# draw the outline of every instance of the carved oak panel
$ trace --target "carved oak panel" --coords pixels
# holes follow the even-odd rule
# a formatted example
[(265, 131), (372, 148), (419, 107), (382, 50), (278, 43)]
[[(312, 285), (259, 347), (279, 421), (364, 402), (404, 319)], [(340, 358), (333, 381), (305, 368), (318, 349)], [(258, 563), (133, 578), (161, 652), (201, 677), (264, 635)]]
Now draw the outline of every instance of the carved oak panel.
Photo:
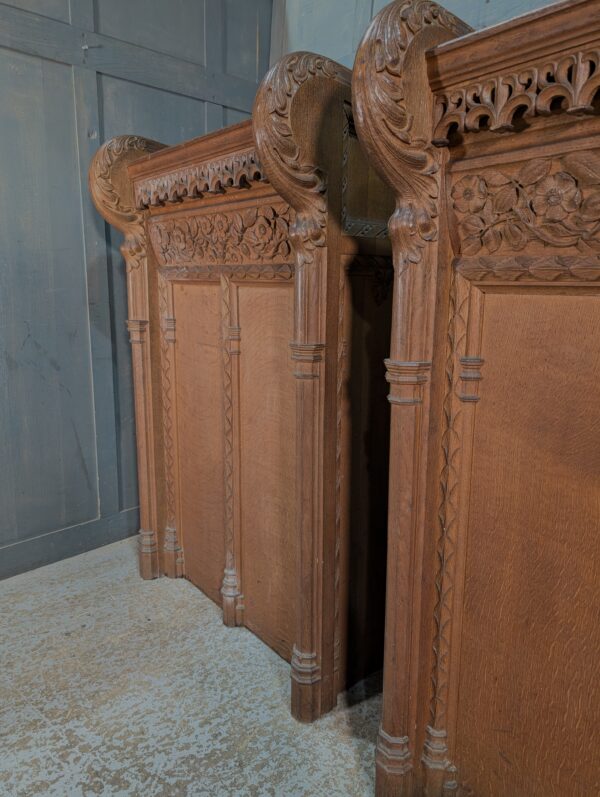
[(390, 197), (366, 163), (352, 127), (348, 70), (324, 58), (305, 52), (286, 57), (267, 76), (258, 93), (253, 120), (143, 158), (134, 157), (161, 147), (134, 137), (115, 139), (100, 149), (91, 172), (91, 188), (102, 215), (125, 232), (132, 339), (141, 356), (141, 381), (136, 383), (137, 425), (144, 523), (139, 557), (144, 576), (185, 576), (222, 606), (225, 624), (246, 626), (291, 663), (293, 714), (309, 722), (332, 708), (346, 686), (380, 667), (382, 655), (388, 415), (380, 374), (389, 336), (392, 280), (385, 224)]
[(357, 130), (375, 165), (395, 191), (397, 208), (390, 225), (396, 276), (391, 356), (386, 366), (392, 412), (384, 701), (377, 753), (377, 794), (476, 797), (588, 796), (599, 790), (597, 708), (600, 703), (596, 650), (600, 645), (600, 554), (598, 546), (600, 412), (594, 399), (599, 381), (600, 178), (597, 63), (600, 50), (600, 7), (589, 0), (563, 4), (461, 39), (462, 24), (430, 0), (397, 0), (376, 16), (359, 49), (353, 80)]

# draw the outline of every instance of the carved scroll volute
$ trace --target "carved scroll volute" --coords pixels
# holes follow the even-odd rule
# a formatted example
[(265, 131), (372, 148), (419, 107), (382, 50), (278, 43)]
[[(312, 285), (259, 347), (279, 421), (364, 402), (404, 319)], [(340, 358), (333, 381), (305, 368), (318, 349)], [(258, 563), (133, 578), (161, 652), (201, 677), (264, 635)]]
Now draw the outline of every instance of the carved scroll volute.
[[(389, 223), (395, 270), (391, 353), (386, 365), (392, 405), (388, 534), (388, 569), (386, 615), (386, 645), (384, 661), (384, 702), (377, 751), (377, 793), (381, 795), (413, 794), (422, 782), (419, 764), (421, 750), (416, 749), (424, 733), (417, 729), (418, 662), (424, 528), (423, 500), (426, 472), (428, 414), (438, 242), (443, 153), (430, 145), (434, 118), (432, 95), (427, 78), (426, 51), (444, 41), (465, 34), (470, 28), (430, 0), (398, 0), (382, 10), (372, 22), (358, 50), (353, 75), (353, 107), (357, 134), (373, 165), (395, 192), (396, 209)], [(442, 797), (444, 762), (431, 762), (431, 778), (425, 755), (428, 797)]]
[(324, 606), (333, 605), (333, 596), (325, 593), (324, 570), (327, 554), (324, 536), (324, 501), (322, 479), (326, 435), (333, 432), (324, 425), (326, 399), (324, 372), (326, 364), (326, 295), (328, 255), (334, 240), (332, 230), (339, 232), (340, 200), (327, 194), (327, 180), (341, 164), (343, 101), (349, 99), (350, 71), (322, 56), (301, 52), (287, 55), (273, 67), (259, 87), (253, 113), (254, 134), (261, 163), (271, 184), (290, 205), (295, 214), (290, 234), (295, 256), (295, 338), (291, 345), (297, 383), (297, 445), (296, 516), (299, 556), (297, 578), (299, 601), (296, 636), (291, 665), (292, 687), (292, 713), (298, 720), (311, 721), (334, 706), (333, 681), (333, 631), (323, 620)]
[(150, 346), (148, 336), (149, 312), (145, 229), (142, 212), (135, 209), (132, 186), (127, 175), (127, 166), (144, 155), (162, 148), (163, 144), (134, 136), (120, 136), (107, 141), (98, 151), (92, 161), (89, 172), (89, 188), (95, 206), (107, 222), (123, 232), (125, 239), (121, 247), (127, 270), (128, 300), (128, 327), (131, 339), (135, 402), (140, 514), (139, 551), (140, 571), (143, 578), (153, 578), (159, 576), (159, 566), (154, 451), (154, 427), (152, 411)]

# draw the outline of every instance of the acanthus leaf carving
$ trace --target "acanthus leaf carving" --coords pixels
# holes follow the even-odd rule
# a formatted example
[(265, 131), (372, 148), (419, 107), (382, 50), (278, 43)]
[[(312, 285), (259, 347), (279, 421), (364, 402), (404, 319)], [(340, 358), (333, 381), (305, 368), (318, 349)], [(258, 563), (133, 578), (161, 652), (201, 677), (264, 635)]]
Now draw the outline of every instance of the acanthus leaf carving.
[(136, 136), (118, 136), (104, 143), (96, 154), (91, 164), (89, 174), (89, 187), (92, 198), (97, 208), (104, 218), (125, 234), (125, 240), (121, 248), (128, 270), (137, 269), (144, 258), (146, 252), (143, 213), (135, 207), (132, 194), (132, 188), (126, 173), (126, 166), (139, 157), (165, 147), (160, 143)]
[(305, 157), (292, 128), (291, 111), (294, 98), (299, 89), (310, 80), (318, 77), (331, 79), (350, 85), (350, 71), (327, 58), (308, 52), (297, 52), (282, 58), (265, 77), (258, 91), (253, 112), (255, 137), (258, 151), (271, 183), (296, 211), (296, 217), (291, 230), (291, 237), (297, 256), (297, 265), (300, 269), (304, 264), (313, 262), (315, 249), (322, 247), (326, 244), (327, 186), (326, 175), (318, 164)]
[[(439, 180), (439, 156), (429, 141), (430, 118), (425, 103), (412, 102), (415, 91), (422, 91), (421, 80), (413, 79), (414, 68), (405, 76), (405, 59), (416, 39), (421, 40), (423, 60), (426, 46), (432, 46), (444, 40), (465, 34), (471, 29), (453, 15), (430, 0), (403, 0), (387, 6), (372, 22), (357, 53), (353, 82), (353, 102), (356, 126), (361, 140), (381, 175), (394, 189), (397, 199), (397, 208), (390, 222), (390, 233), (395, 239), (396, 264), (400, 269), (421, 262), (424, 249), (437, 239)], [(422, 113), (415, 115), (410, 108), (421, 108)]]

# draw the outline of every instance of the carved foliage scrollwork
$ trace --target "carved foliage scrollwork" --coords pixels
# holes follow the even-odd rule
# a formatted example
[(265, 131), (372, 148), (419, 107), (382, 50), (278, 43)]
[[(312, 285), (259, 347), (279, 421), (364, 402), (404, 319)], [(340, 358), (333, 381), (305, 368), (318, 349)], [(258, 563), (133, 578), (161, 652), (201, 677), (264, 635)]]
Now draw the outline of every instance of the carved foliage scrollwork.
[(293, 100), (300, 87), (310, 80), (319, 77), (334, 79), (349, 85), (350, 71), (325, 57), (306, 52), (297, 52), (281, 59), (266, 76), (258, 91), (254, 109), (254, 132), (260, 157), (266, 168), (269, 179), (281, 195), (287, 199), (297, 212), (291, 235), (298, 257), (298, 267), (313, 261), (315, 248), (324, 246), (327, 208), (326, 193), (327, 188), (326, 177), (319, 165), (303, 157), (300, 144), (292, 130), (291, 111)]
[(521, 250), (534, 241), (546, 247), (559, 248), (575, 247), (583, 253), (600, 252), (600, 155), (594, 152), (573, 152), (556, 161), (549, 158), (531, 160), (516, 170), (488, 170), (480, 174), (470, 174), (457, 180), (451, 188), (451, 201), (459, 223), (460, 252), (464, 255), (475, 255), (481, 252), (493, 253), (503, 250)]
[(153, 220), (150, 225), (150, 236), (158, 261), (162, 266), (169, 263), (180, 264), (228, 264), (291, 260), (291, 251), (289, 239), (290, 210), (288, 205), (253, 207), (243, 211), (201, 215), (179, 216), (173, 218)]
[(396, 260), (401, 269), (412, 263), (420, 263), (424, 249), (437, 238), (438, 195), (439, 191), (439, 156), (430, 144), (430, 116), (423, 101), (411, 103), (409, 99), (414, 68), (405, 70), (406, 56), (416, 38), (430, 33), (432, 43), (464, 34), (469, 31), (468, 26), (430, 0), (406, 0), (390, 4), (374, 19), (358, 51), (353, 80), (355, 121), (362, 142), (367, 148), (378, 171), (396, 192), (398, 207), (390, 223), (390, 231), (395, 240)]
[(512, 131), (517, 113), (522, 117), (546, 116), (556, 111), (572, 113), (594, 113), (597, 109), (597, 101), (600, 88), (600, 50), (591, 50), (572, 53), (540, 66), (531, 66), (509, 75), (498, 75), (481, 82), (438, 93), (436, 97), (436, 124), (432, 142), (437, 146), (447, 146), (449, 142), (449, 131), (454, 128), (459, 132), (472, 132), (486, 128), (493, 132)]
[(145, 255), (143, 213), (135, 208), (125, 170), (128, 163), (143, 155), (161, 149), (165, 145), (137, 136), (118, 136), (107, 141), (97, 152), (90, 167), (89, 184), (91, 195), (96, 206), (106, 220), (125, 233), (125, 242), (121, 248), (128, 270), (138, 268)]

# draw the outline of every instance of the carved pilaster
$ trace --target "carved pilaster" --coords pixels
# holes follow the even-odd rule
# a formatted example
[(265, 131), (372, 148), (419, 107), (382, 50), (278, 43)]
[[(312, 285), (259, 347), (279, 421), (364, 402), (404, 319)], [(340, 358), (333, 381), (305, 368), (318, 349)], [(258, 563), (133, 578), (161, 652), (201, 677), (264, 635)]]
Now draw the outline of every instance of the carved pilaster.
[[(298, 720), (311, 721), (334, 705), (334, 612), (324, 621), (329, 602), (324, 593), (325, 568), (334, 569), (335, 540), (330, 547), (324, 535), (325, 502), (332, 499), (323, 495), (323, 478), (326, 437), (337, 431), (325, 428), (326, 302), (328, 259), (327, 225), (329, 218), (326, 174), (323, 167), (329, 164), (321, 152), (330, 120), (317, 116), (339, 99), (339, 114), (343, 113), (343, 92), (347, 94), (350, 74), (347, 69), (321, 56), (303, 52), (284, 57), (266, 76), (258, 91), (253, 113), (255, 138), (259, 157), (268, 180), (297, 214), (289, 231), (295, 257), (295, 329), (292, 353), (297, 383), (297, 489), (298, 583), (299, 600), (295, 646), (292, 661), (292, 712)], [(300, 130), (313, 130), (310, 141)], [(293, 117), (291, 108), (297, 104), (299, 111)]]
[(148, 336), (149, 311), (148, 300), (148, 283), (145, 230), (142, 212), (135, 209), (132, 186), (127, 175), (127, 168), (130, 163), (148, 153), (162, 148), (162, 144), (133, 136), (121, 136), (108, 141), (97, 152), (90, 166), (89, 185), (92, 198), (98, 210), (106, 221), (124, 233), (125, 239), (121, 248), (127, 269), (129, 328), (132, 345), (132, 356), (134, 384), (140, 515), (139, 558), (142, 578), (153, 578), (159, 575), (156, 490), (156, 474), (154, 452), (154, 421), (152, 407), (152, 390), (150, 344)]
[(161, 368), (163, 436), (165, 477), (166, 521), (163, 545), (165, 574), (171, 577), (180, 577), (183, 573), (183, 552), (178, 531), (177, 514), (177, 492), (178, 488), (176, 470), (178, 460), (177, 451), (177, 405), (174, 387), (176, 383), (175, 360), (176, 326), (171, 285), (163, 275), (159, 276), (159, 298), (161, 333)]
[[(353, 75), (354, 118), (358, 135), (375, 168), (396, 192), (396, 209), (389, 223), (395, 268), (391, 355), (386, 364), (392, 409), (391, 422), (390, 481), (386, 615), (386, 642), (384, 658), (384, 701), (377, 756), (377, 795), (413, 795), (421, 778), (417, 770), (416, 726), (419, 679), (418, 665), (425, 514), (424, 497), (427, 466), (427, 444), (430, 391), (429, 373), (433, 343), (433, 313), (437, 267), (439, 200), (441, 189), (441, 155), (430, 143), (433, 123), (433, 99), (428, 85), (425, 52), (441, 42), (466, 33), (469, 28), (430, 0), (399, 0), (383, 9), (371, 24), (359, 48)], [(429, 797), (441, 797), (441, 791), (432, 790)]]
[(224, 445), (224, 483), (225, 569), (221, 592), (223, 603), (223, 620), (227, 626), (243, 625), (243, 598), (241, 588), (241, 531), (239, 478), (241, 469), (239, 458), (240, 447), (239, 440), (240, 431), (239, 408), (239, 361), (241, 338), (241, 331), (239, 324), (237, 302), (237, 291), (229, 276), (221, 275), (222, 342), (223, 362), (223, 391)]

